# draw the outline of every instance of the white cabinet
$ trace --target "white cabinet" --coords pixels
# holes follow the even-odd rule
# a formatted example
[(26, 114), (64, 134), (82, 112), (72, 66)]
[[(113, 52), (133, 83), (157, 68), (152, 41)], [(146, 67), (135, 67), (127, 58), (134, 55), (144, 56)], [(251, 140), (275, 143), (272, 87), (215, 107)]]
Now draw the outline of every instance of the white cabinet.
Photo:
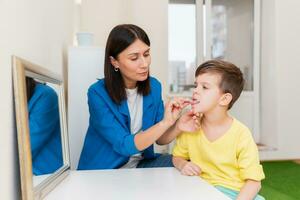
[(76, 169), (77, 167), (85, 136), (88, 126), (89, 117), (87, 97), (87, 92), (90, 85), (95, 82), (99, 79), (104, 77), (104, 49), (99, 47), (70, 47), (68, 53), (68, 106), (68, 128), (70, 145), (70, 149), (71, 169)]

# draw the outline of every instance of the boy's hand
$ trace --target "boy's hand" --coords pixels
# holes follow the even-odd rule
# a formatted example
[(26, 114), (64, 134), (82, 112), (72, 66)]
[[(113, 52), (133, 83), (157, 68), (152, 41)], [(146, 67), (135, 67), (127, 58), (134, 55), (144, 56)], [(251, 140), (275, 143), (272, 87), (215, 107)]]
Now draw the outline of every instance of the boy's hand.
[(189, 132), (194, 132), (200, 129), (200, 113), (195, 113), (191, 110), (192, 111), (189, 111), (183, 115), (181, 116), (176, 125), (177, 125), (177, 127), (180, 131)]
[(191, 162), (187, 162), (183, 167), (181, 170), (181, 174), (188, 176), (199, 176), (201, 172), (201, 170), (199, 166)]

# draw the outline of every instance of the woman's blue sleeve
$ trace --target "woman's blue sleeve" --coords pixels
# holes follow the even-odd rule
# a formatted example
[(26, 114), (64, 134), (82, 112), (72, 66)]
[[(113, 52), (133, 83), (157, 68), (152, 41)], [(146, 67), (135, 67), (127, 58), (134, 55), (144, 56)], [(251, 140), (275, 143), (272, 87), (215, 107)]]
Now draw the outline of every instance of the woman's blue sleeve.
[(116, 117), (117, 114), (122, 115), (121, 113), (112, 113), (118, 111), (114, 111), (105, 103), (103, 98), (96, 93), (93, 89), (89, 89), (88, 94), (88, 100), (90, 115), (90, 126), (96, 134), (98, 134), (108, 142), (110, 143), (115, 151), (124, 156), (130, 156), (140, 152), (136, 147), (134, 140), (134, 135), (129, 132), (128, 128), (124, 126), (120, 120), (122, 119)]

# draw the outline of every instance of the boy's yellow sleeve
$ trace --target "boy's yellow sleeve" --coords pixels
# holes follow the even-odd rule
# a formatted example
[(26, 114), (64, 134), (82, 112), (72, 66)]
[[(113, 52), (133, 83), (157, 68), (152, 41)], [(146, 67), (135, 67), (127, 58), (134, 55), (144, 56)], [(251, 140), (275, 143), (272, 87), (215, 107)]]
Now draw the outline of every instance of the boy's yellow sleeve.
[(237, 155), (238, 159), (238, 163), (240, 170), (240, 175), (243, 180), (252, 179), (250, 180), (260, 181), (265, 178), (265, 177), (262, 166), (259, 161), (259, 155), (257, 147), (252, 137), (251, 132), (248, 130), (241, 134), (237, 149), (238, 151)]
[(177, 136), (175, 145), (173, 149), (173, 153), (172, 151), (173, 156), (176, 156), (181, 157), (187, 160), (189, 159), (189, 155), (187, 143), (187, 138), (185, 134), (183, 133), (182, 133), (178, 136)]

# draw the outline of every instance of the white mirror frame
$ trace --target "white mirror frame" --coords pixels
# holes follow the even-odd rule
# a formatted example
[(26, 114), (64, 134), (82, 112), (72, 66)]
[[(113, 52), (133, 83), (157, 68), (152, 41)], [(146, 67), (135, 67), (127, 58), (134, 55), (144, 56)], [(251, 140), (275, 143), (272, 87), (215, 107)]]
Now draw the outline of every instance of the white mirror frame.
[[(64, 87), (62, 79), (59, 75), (53, 73), (42, 67), (18, 57), (12, 56), (13, 70), (14, 98), (15, 100), (15, 113), (17, 129), (17, 133), (19, 158), (22, 200), (43, 199), (47, 194), (68, 175), (70, 170), (69, 142), (68, 141), (66, 114), (65, 104)], [(63, 161), (64, 165), (36, 186), (33, 187), (32, 161), (31, 150), (28, 116), (27, 99), (25, 77), (29, 76), (40, 80), (58, 85), (60, 89), (59, 95), (59, 106), (60, 118)]]

